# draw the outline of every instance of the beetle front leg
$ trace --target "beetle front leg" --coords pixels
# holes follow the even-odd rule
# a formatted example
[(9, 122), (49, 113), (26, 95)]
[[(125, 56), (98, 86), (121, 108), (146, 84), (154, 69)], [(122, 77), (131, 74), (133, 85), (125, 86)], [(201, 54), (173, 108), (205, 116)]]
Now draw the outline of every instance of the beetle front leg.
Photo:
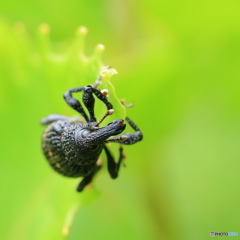
[(141, 141), (143, 139), (143, 135), (141, 131), (132, 120), (130, 120), (127, 116), (125, 120), (129, 123), (129, 125), (137, 132), (133, 133), (124, 133), (123, 135), (127, 137), (128, 138), (124, 141), (121, 141), (121, 144), (128, 145), (135, 144), (137, 142)]
[(99, 165), (95, 165), (95, 167), (92, 173), (89, 175), (83, 178), (79, 184), (77, 188), (78, 193), (79, 192), (82, 192), (84, 190), (85, 186), (87, 186), (92, 180), (95, 174), (100, 170), (101, 166)]
[(77, 99), (73, 98), (72, 93), (76, 92), (80, 92), (85, 90), (85, 87), (77, 87), (79, 88), (74, 88), (67, 91), (63, 96), (67, 104), (72, 108), (82, 115), (87, 122), (89, 121), (89, 119), (83, 108), (80, 103)]
[(136, 143), (137, 142), (141, 141), (143, 139), (143, 135), (141, 131), (132, 120), (130, 120), (127, 116), (125, 120), (129, 123), (129, 125), (137, 132), (133, 133), (124, 133), (116, 137), (110, 138), (104, 141), (107, 142), (113, 142), (122, 144), (127, 145), (131, 145)]
[(108, 146), (104, 145), (104, 149), (106, 153), (107, 157), (108, 170), (110, 174), (111, 178), (115, 179), (116, 177), (117, 179), (120, 167), (122, 161), (125, 157), (123, 153), (123, 149), (121, 146), (119, 149), (120, 154), (119, 157), (118, 162), (116, 163), (111, 153), (107, 147)]
[(106, 105), (107, 109), (109, 110), (113, 108), (112, 104), (108, 101), (106, 96), (102, 94), (99, 90), (94, 88), (90, 85), (88, 85), (84, 88), (83, 99), (82, 97), (84, 104), (88, 110), (88, 111), (90, 115), (90, 122), (96, 122), (96, 119), (94, 111), (94, 106), (95, 100), (93, 96), (93, 94)]

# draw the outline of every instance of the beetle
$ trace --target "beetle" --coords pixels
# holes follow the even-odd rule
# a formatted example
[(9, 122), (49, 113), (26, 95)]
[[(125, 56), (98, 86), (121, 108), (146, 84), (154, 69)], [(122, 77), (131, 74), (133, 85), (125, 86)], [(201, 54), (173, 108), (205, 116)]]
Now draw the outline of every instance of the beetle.
[[(119, 143), (125, 145), (130, 145), (142, 140), (143, 134), (133, 121), (126, 117), (125, 120), (135, 131), (134, 133), (127, 133), (121, 134), (124, 130), (126, 126), (123, 119), (118, 119), (111, 122), (107, 125), (103, 127), (98, 126), (108, 116), (114, 113), (113, 106), (107, 99), (106, 92), (98, 90), (95, 85), (86, 85), (88, 86), (73, 88), (67, 91), (63, 96), (67, 104), (81, 115), (86, 122), (81, 121), (80, 118), (69, 117), (56, 114), (52, 114), (41, 120), (41, 125), (48, 125), (45, 130), (42, 136), (42, 150), (50, 166), (57, 172), (65, 176), (74, 178), (83, 177), (77, 188), (78, 193), (79, 192), (83, 191), (86, 185), (90, 183), (95, 175), (101, 167), (97, 161), (103, 149), (106, 152), (108, 171), (112, 179), (117, 178), (122, 161), (124, 158), (123, 149), (121, 144), (119, 150), (119, 158), (117, 162), (114, 159), (106, 144), (110, 142)], [(107, 112), (98, 123), (94, 111), (95, 97), (104, 103), (107, 108)], [(87, 110), (89, 115), (87, 115), (79, 100), (75, 99), (72, 94), (78, 92), (83, 92), (82, 101)]]

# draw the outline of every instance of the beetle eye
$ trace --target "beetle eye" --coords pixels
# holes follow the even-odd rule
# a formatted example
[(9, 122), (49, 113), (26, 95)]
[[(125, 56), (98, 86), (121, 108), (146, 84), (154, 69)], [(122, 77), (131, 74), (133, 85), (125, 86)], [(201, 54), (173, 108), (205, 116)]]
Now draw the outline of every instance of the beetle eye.
[(82, 131), (81, 132), (81, 137), (84, 138), (85, 138), (92, 132), (88, 130), (84, 130)]

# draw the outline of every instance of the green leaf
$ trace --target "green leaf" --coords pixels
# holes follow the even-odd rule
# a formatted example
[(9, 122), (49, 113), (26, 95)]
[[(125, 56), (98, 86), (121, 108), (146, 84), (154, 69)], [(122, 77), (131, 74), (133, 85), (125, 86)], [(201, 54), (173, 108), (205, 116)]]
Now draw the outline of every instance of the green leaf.
[(115, 111), (113, 116), (112, 117), (112, 118), (117, 119), (125, 119), (126, 115), (126, 109), (125, 107), (117, 97), (115, 88), (111, 81), (111, 77), (116, 74), (118, 74), (118, 72), (113, 68), (105, 67), (100, 71), (101, 81), (102, 79), (105, 86), (106, 84), (108, 92), (109, 100), (113, 105), (113, 107)]
[[(14, 166), (18, 166), (12, 181), (7, 183), (14, 185), (18, 181), (20, 172), (26, 172), (25, 168), (30, 169), (29, 179), (20, 189), (16, 191), (17, 197), (8, 199), (10, 212), (11, 206), (15, 206), (19, 201), (23, 204), (13, 212), (14, 220), (10, 228), (5, 228), (4, 239), (16, 239), (21, 240), (34, 239), (61, 239), (67, 235), (77, 210), (97, 199), (99, 193), (94, 184), (88, 187), (81, 193), (74, 191), (80, 180), (65, 178), (51, 170), (40, 151), (40, 136), (43, 128), (39, 123), (41, 118), (52, 113), (66, 114), (70, 116), (76, 114), (62, 99), (62, 94), (70, 88), (94, 83), (100, 74), (100, 71), (103, 67), (101, 56), (104, 48), (102, 44), (97, 45), (91, 56), (86, 56), (84, 52), (85, 38), (88, 31), (86, 27), (79, 27), (72, 42), (66, 45), (64, 49), (55, 50), (50, 38), (50, 26), (45, 23), (40, 25), (33, 39), (27, 32), (23, 23), (17, 23), (12, 26), (5, 21), (0, 21), (0, 28), (1, 37), (0, 42), (0, 60), (1, 66), (0, 70), (1, 78), (1, 104), (6, 107), (2, 109), (1, 114), (3, 120), (2, 125), (11, 124), (14, 135), (22, 136), (22, 140), (28, 147), (19, 147), (16, 152), (11, 151), (11, 159), (21, 161), (17, 164), (14, 160)], [(124, 118), (124, 108), (117, 99), (114, 87), (110, 81), (111, 76), (115, 73), (113, 69), (101, 71), (101, 75), (109, 90), (109, 98), (115, 108), (115, 117)], [(11, 143), (17, 146), (22, 146), (13, 139), (6, 137), (11, 135), (6, 129), (2, 129), (2, 134), (6, 136), (5, 140), (6, 147)], [(16, 113), (19, 117), (26, 108), (25, 115), (29, 114), (27, 119), (18, 119), (19, 126), (15, 124)], [(16, 109), (15, 104), (20, 99), (25, 109)], [(6, 172), (7, 176), (15, 170), (10, 168)], [(24, 156), (24, 164), (20, 164), (23, 160), (17, 156)], [(31, 156), (27, 149), (32, 145)], [(33, 163), (32, 159), (39, 159)], [(11, 94), (11, 101), (8, 100)], [(4, 158), (4, 151), (1, 156)], [(4, 116), (8, 116), (7, 120)]]

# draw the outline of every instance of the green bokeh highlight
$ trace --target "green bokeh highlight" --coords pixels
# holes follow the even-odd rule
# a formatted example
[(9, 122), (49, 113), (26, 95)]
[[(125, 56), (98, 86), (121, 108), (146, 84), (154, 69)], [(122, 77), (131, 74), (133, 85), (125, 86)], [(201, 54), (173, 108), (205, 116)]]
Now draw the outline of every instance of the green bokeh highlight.
[[(197, 240), (208, 239), (210, 231), (223, 232), (240, 232), (239, 224), (240, 212), (239, 208), (240, 196), (238, 191), (240, 179), (239, 171), (240, 115), (239, 79), (240, 49), (239, 13), (240, 5), (238, 1), (142, 1), (39, 1), (21, 1), (10, 0), (0, 2), (0, 13), (5, 23), (0, 25), (0, 75), (1, 167), (1, 224), (0, 239), (60, 239), (61, 232), (57, 230), (62, 223), (59, 216), (65, 215), (69, 197), (71, 201), (79, 196), (74, 191), (77, 182), (60, 176), (51, 171), (42, 155), (40, 148), (40, 138), (43, 128), (38, 124), (41, 118), (51, 113), (77, 115), (74, 111), (68, 108), (60, 96), (69, 88), (90, 83), (95, 76), (97, 63), (89, 68), (79, 67), (77, 53), (81, 39), (77, 29), (81, 26), (87, 26), (89, 30), (84, 50), (87, 56), (94, 56), (94, 48), (101, 42), (106, 49), (102, 57), (105, 65), (110, 65), (118, 70), (118, 74), (112, 77), (117, 96), (135, 104), (132, 109), (127, 109), (127, 115), (135, 121), (144, 133), (144, 140), (139, 144), (124, 147), (127, 168), (122, 167), (119, 179), (112, 181), (105, 169), (96, 177), (93, 188), (96, 196), (92, 202), (84, 205), (77, 213), (67, 239), (138, 239)], [(50, 33), (41, 38), (41, 23), (48, 23), (51, 29)], [(50, 48), (54, 54), (47, 56), (43, 53)], [(117, 148), (113, 144), (112, 151), (117, 158)], [(63, 59), (74, 59), (66, 64)], [(103, 113), (105, 109), (100, 109), (98, 117)], [(63, 52), (67, 55), (60, 57)], [(87, 189), (88, 194), (93, 190)]]

